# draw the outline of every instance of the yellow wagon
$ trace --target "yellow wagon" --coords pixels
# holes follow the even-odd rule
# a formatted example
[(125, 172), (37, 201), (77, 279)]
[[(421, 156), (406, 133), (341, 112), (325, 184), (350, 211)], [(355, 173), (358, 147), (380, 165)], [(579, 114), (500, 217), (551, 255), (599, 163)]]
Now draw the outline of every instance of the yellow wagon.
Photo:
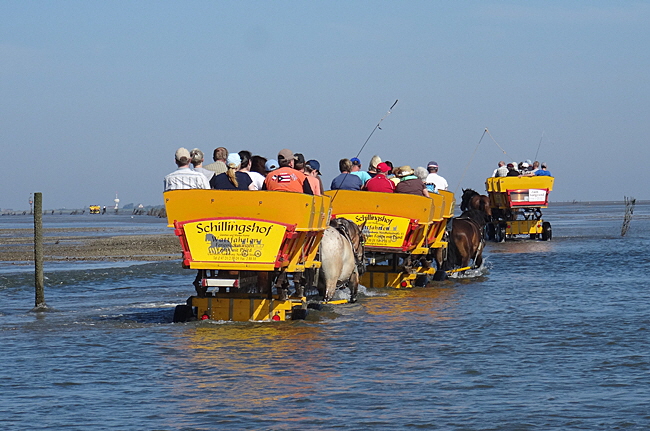
[[(184, 268), (197, 270), (195, 285), (197, 294), (189, 298), (186, 305), (177, 306), (173, 321), (184, 321), (192, 318), (241, 321), (256, 320), (262, 321), (304, 318), (307, 306), (303, 288), (308, 281), (306, 270), (321, 267), (317, 257), (318, 247), (324, 231), (328, 226), (330, 211), (330, 198), (326, 196), (314, 196), (298, 193), (266, 191), (193, 190), (176, 190), (163, 193), (169, 226), (174, 228), (182, 246), (182, 264)], [(290, 292), (291, 279), (296, 290)]]
[(325, 193), (332, 198), (332, 217), (342, 217), (353, 221), (363, 227), (366, 235), (365, 252), (367, 263), (366, 272), (361, 279), (361, 283), (368, 287), (411, 287), (415, 284), (426, 284), (427, 276), (434, 274), (437, 269), (432, 261), (435, 253), (446, 249), (447, 245), (445, 237), (447, 222), (453, 215), (455, 200), (452, 192), (442, 191), (438, 194), (431, 194), (431, 198), (406, 194), (359, 191), (333, 190)]
[(488, 226), (488, 237), (500, 242), (508, 238), (520, 235), (528, 235), (532, 239), (550, 240), (552, 236), (551, 224), (542, 219), (542, 208), (547, 208), (549, 195), (553, 188), (554, 178), (549, 176), (531, 176), (529, 177), (492, 177), (486, 179), (486, 190), (490, 199), (490, 205), (492, 210), (493, 220)]

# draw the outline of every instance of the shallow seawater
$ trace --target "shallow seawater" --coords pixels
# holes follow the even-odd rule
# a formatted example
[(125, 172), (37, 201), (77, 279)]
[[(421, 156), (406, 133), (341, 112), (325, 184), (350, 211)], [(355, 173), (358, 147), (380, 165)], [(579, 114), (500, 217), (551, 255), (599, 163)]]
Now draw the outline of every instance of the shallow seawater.
[(173, 306), (184, 302), (192, 292), (193, 272), (180, 269), (180, 261), (100, 265), (76, 263), (46, 269), (46, 299), (52, 311), (32, 314), (34, 274), (20, 267), (0, 271), (0, 342), (3, 359), (0, 369), (0, 416), (3, 429), (136, 429), (157, 430), (270, 429), (378, 429), (533, 430), (551, 429), (644, 430), (650, 428), (650, 284), (646, 280), (650, 258), (650, 206), (638, 205), (627, 236), (619, 236), (624, 210), (623, 205), (557, 205), (545, 211), (543, 218), (553, 224), (552, 242), (519, 240), (487, 245), (488, 272), (477, 278), (460, 278), (412, 290), (364, 289), (359, 303), (314, 310), (305, 321), (274, 323), (196, 322), (172, 325)]

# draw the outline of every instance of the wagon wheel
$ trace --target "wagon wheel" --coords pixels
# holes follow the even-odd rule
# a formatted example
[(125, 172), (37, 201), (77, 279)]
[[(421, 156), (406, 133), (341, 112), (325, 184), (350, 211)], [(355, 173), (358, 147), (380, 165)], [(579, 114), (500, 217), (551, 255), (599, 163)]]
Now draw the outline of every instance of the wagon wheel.
[(498, 242), (504, 242), (506, 238), (506, 227), (505, 223), (500, 223), (497, 227), (495, 235), (495, 241)]
[(542, 232), (541, 236), (542, 240), (547, 241), (551, 240), (552, 238), (552, 231), (551, 224), (548, 222), (543, 222), (542, 227)]
[(494, 224), (493, 223), (489, 223), (485, 226), (486, 232), (486, 239), (489, 240), (495, 240), (496, 234), (496, 229)]
[(194, 312), (192, 307), (188, 305), (177, 305), (174, 310), (173, 323), (178, 323), (187, 322), (195, 319)]

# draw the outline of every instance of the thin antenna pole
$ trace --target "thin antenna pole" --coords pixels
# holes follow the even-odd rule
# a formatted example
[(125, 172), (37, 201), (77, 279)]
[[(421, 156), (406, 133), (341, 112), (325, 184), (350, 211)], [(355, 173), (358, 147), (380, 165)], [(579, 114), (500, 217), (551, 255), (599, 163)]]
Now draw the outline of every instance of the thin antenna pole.
[[(361, 153), (372, 136), (377, 129), (382, 130), (380, 126), (380, 125), (386, 117), (392, 113), (392, 109), (395, 107), (398, 102), (398, 98), (391, 106), (385, 115), (381, 118), (377, 124), (373, 129), (356, 155), (357, 159)], [(332, 198), (332, 202), (333, 202), (337, 195), (340, 189), (337, 189), (333, 197)], [(344, 178), (344, 181), (347, 175), (351, 175), (348, 172)]]
[(544, 135), (545, 131), (543, 129), (542, 136), (541, 135), (540, 140), (538, 146), (537, 151), (535, 155), (534, 160), (535, 162), (537, 159), (537, 158), (539, 151)]

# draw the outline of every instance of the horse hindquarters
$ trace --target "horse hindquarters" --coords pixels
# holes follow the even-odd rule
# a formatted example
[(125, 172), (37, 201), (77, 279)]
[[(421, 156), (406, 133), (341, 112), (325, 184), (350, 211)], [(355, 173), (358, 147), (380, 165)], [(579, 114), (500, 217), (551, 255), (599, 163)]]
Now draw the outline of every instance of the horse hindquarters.
[(321, 265), (318, 283), (318, 288), (325, 301), (331, 300), (335, 293), (339, 283), (349, 282), (352, 294), (356, 297), (356, 291), (358, 284), (358, 275), (353, 251), (350, 242), (335, 229), (330, 227), (325, 230), (320, 246), (320, 255)]

